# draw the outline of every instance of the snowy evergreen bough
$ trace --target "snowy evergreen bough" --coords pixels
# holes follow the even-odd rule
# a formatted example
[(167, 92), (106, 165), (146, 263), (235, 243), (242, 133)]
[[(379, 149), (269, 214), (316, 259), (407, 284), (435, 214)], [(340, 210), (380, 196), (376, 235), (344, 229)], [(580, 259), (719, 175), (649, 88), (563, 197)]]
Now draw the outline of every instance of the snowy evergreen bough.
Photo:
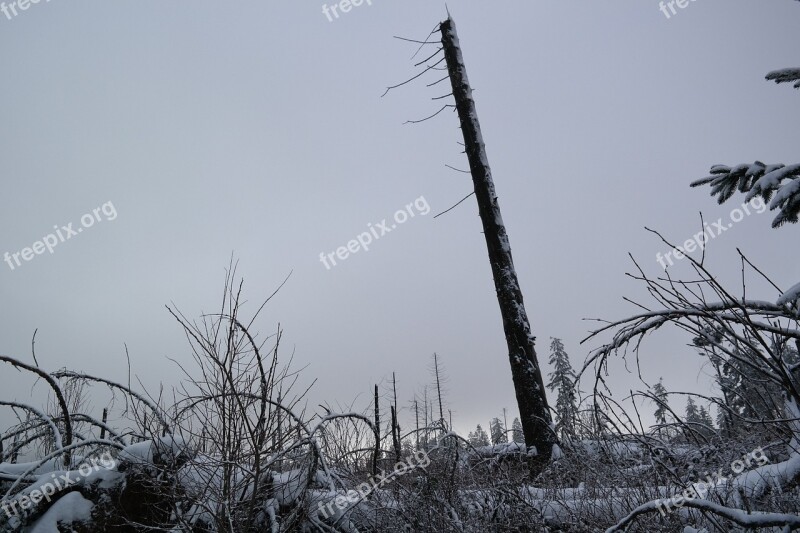
[[(768, 205), (771, 210), (779, 210), (772, 223), (772, 227), (776, 228), (788, 223), (797, 223), (800, 215), (800, 164), (766, 164), (760, 161), (749, 164), (741, 164), (733, 166), (715, 165), (711, 167), (710, 176), (691, 182), (692, 187), (711, 185), (711, 196), (716, 196), (719, 204), (723, 204), (737, 192), (744, 193), (746, 202), (760, 196)], [(794, 83), (794, 87), (800, 89), (800, 68), (775, 70), (766, 74), (766, 79), (781, 83)]]

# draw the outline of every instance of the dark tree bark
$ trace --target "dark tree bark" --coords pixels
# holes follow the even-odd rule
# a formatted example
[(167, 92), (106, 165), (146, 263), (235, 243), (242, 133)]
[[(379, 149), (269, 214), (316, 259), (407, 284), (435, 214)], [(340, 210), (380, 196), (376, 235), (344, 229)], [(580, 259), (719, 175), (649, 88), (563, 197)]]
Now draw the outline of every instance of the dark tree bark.
[(440, 421), (443, 425), (444, 423), (442, 397), (440, 381), (440, 375), (438, 361), (438, 356), (434, 351), (434, 368), (436, 384), (438, 401), (440, 413)]
[(399, 427), (396, 413), (395, 406), (391, 406), (391, 420), (392, 432), (393, 446), (395, 457), (395, 461), (399, 462), (401, 458), (401, 450), (399, 436)]
[(374, 431), (375, 435), (375, 446), (372, 465), (372, 475), (377, 477), (378, 469), (378, 462), (380, 458), (380, 421), (379, 398), (379, 391), (377, 383), (374, 388), (374, 411), (375, 427)]
[(537, 358), (530, 326), (513, 262), (508, 236), (502, 219), (474, 102), (454, 22), (449, 18), (441, 26), (442, 42), (468, 159), (486, 242), (508, 348), (513, 381), (526, 445), (536, 447), (538, 458), (535, 462), (540, 465), (549, 460), (556, 439), (551, 427), (551, 417), (540, 367)]
[(394, 402), (391, 411), (391, 417), (393, 444), (395, 452), (395, 456), (396, 462), (399, 462), (401, 458), (401, 436), (399, 423), (397, 415), (397, 404), (396, 379), (394, 371), (392, 375), (393, 397)]

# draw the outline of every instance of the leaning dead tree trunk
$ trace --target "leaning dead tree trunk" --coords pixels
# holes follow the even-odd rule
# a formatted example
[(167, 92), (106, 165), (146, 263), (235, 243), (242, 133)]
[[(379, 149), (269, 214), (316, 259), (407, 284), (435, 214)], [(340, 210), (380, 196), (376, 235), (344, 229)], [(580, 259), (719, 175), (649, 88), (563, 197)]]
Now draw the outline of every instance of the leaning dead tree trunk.
[(513, 263), (508, 236), (501, 216), (476, 110), (454, 22), (449, 18), (441, 24), (442, 43), (456, 106), (459, 116), (475, 192), (485, 236), (507, 343), (514, 386), (526, 445), (535, 446), (541, 463), (549, 459), (556, 439), (551, 427), (551, 417), (542, 376), (535, 350), (533, 337)]

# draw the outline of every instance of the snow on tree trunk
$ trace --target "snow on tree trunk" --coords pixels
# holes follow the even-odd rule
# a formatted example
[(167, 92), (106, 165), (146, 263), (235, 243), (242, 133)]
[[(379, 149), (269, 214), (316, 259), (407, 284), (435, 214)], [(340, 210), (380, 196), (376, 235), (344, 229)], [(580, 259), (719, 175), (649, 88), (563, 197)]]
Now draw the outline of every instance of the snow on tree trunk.
[(534, 341), (513, 262), (509, 241), (498, 203), (478, 118), (454, 22), (450, 17), (441, 26), (442, 42), (469, 163), (503, 322), (513, 380), (526, 446), (535, 446), (540, 459), (549, 459), (555, 439), (542, 375), (535, 351)]

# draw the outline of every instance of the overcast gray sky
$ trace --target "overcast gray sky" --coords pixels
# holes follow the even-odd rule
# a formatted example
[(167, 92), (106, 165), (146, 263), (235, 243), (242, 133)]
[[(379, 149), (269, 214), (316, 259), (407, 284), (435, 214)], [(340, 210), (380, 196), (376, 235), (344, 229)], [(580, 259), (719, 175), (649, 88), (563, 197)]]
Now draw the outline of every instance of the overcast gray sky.
[[(127, 375), (123, 343), (131, 350), (133, 372), (148, 386), (176, 384), (181, 374), (167, 356), (188, 363), (190, 352), (180, 329), (163, 307), (171, 301), (191, 318), (216, 309), (230, 255), (237, 257), (250, 313), (293, 270), (289, 281), (266, 309), (256, 328), (263, 336), (283, 325), (285, 356), (292, 350), (306, 382), (317, 379), (310, 401), (368, 404), (371, 385), (398, 373), (398, 395), (405, 404), (428, 382), (431, 353), (439, 353), (449, 378), (447, 398), (457, 429), (464, 432), (515, 405), (503, 332), (474, 198), (439, 219), (432, 218), (471, 191), (471, 179), (444, 166), (466, 167), (456, 115), (449, 112), (416, 126), (402, 123), (434, 112), (447, 85), (426, 88), (438, 72), (379, 98), (386, 87), (414, 75), (413, 45), (391, 37), (423, 38), (446, 15), (444, 2), (374, 0), (328, 21), (319, 1), (168, 2), (151, 0), (96, 2), (52, 0), (0, 19), (0, 71), (3, 81), (0, 126), (0, 253), (19, 251), (110, 201), (117, 218), (98, 215), (102, 221), (15, 268), (0, 262), (0, 353), (30, 360), (30, 339), (36, 327), (38, 361), (48, 370), (67, 367), (122, 381)], [(457, 23), (501, 205), (541, 359), (547, 360), (550, 336), (561, 337), (577, 368), (594, 345), (578, 345), (592, 325), (585, 317), (619, 318), (635, 311), (621, 296), (642, 296), (641, 288), (623, 274), (631, 269), (629, 251), (654, 275), (661, 271), (654, 254), (667, 251), (643, 226), (653, 227), (680, 243), (698, 231), (700, 209), (709, 220), (726, 217), (735, 203), (718, 207), (707, 191), (687, 187), (714, 163), (796, 162), (800, 95), (789, 87), (764, 82), (766, 71), (800, 64), (795, 44), (800, 7), (791, 1), (697, 0), (667, 19), (655, 0), (451, 2), (447, 4)], [(710, 264), (731, 284), (739, 280), (738, 245), (785, 289), (798, 281), (796, 262), (781, 253), (797, 240), (796, 227), (770, 230), (771, 214), (753, 214), (710, 243)], [(644, 346), (645, 377), (675, 390), (703, 390), (707, 381), (684, 337), (664, 332)], [(328, 270), (319, 253), (330, 253), (421, 196), (430, 208)], [(30, 399), (30, 381), (6, 367), (0, 369), (0, 390), (4, 398)], [(618, 366), (610, 382), (619, 389), (641, 388), (634, 376)], [(765, 288), (758, 297), (775, 300), (777, 294)]]

